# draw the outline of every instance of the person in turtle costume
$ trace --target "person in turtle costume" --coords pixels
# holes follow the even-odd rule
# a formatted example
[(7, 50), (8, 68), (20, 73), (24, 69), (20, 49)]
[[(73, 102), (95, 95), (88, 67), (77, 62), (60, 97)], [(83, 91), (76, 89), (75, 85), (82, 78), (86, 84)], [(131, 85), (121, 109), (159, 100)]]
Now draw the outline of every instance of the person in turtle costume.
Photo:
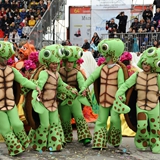
[(127, 90), (133, 86), (137, 92), (136, 104), (135, 105), (136, 110), (137, 124), (136, 129), (137, 127), (136, 135), (134, 139), (135, 145), (138, 149), (142, 150), (146, 150), (147, 147), (151, 147), (150, 148), (153, 153), (160, 153), (160, 114), (159, 101), (160, 79), (160, 74), (159, 76), (160, 68), (160, 48), (151, 47), (146, 50), (143, 53), (138, 62), (137, 66), (141, 68), (144, 71), (134, 73), (118, 90), (116, 94), (116, 97), (113, 108), (115, 112), (120, 113), (124, 113), (124, 114), (129, 112), (133, 110), (127, 105), (123, 103), (124, 101), (123, 99), (124, 95), (127, 91)]
[[(72, 117), (72, 115), (75, 120), (77, 131), (78, 137), (78, 141), (84, 143), (82, 144), (86, 145), (90, 142), (92, 138), (87, 122), (86, 122), (82, 112), (82, 103), (88, 104), (89, 102), (88, 103), (87, 99), (83, 99), (83, 97), (79, 97), (79, 99), (77, 98), (73, 101), (72, 102), (69, 98), (64, 101), (60, 103), (58, 108), (61, 121), (63, 130), (64, 132), (66, 142), (72, 142), (73, 138), (71, 121)], [(61, 76), (63, 81), (72, 87), (78, 90), (78, 92), (81, 88), (85, 80), (81, 72), (76, 67), (77, 63), (76, 65), (77, 60), (81, 58), (83, 54), (83, 49), (77, 46), (64, 46), (64, 51), (65, 55), (63, 58), (63, 60), (64, 66), (60, 68), (59, 72)], [(79, 101), (81, 98), (81, 102)]]
[(9, 42), (4, 41), (0, 41), (0, 94), (0, 133), (3, 137), (8, 149), (9, 155), (13, 156), (21, 153), (25, 151), (25, 150), (29, 145), (29, 139), (25, 132), (24, 127), (22, 122), (19, 118), (17, 108), (16, 106), (19, 100), (20, 96), (20, 87), (19, 83), (23, 86), (30, 89), (35, 90), (37, 90), (37, 95), (42, 93), (41, 92), (37, 85), (27, 79), (21, 75), (21, 73), (16, 69), (12, 67), (7, 65), (7, 61), (14, 53), (14, 51), (13, 44)]
[(71, 100), (75, 98), (78, 93), (77, 91), (68, 85), (63, 82), (58, 72), (56, 71), (58, 70), (60, 61), (63, 55), (62, 49), (62, 45), (55, 44), (53, 45), (46, 46), (41, 49), (39, 53), (39, 61), (42, 66), (40, 67), (42, 68), (38, 76), (37, 82), (42, 92), (41, 96), (37, 100), (37, 92), (33, 91), (32, 95), (33, 99), (32, 100), (32, 105), (35, 112), (38, 113), (39, 117), (39, 125), (37, 129), (31, 130), (33, 135), (32, 142), (32, 146), (34, 150), (40, 151), (44, 151), (48, 150), (52, 152), (53, 151), (59, 151), (63, 149), (63, 146), (65, 142), (62, 128), (59, 117), (58, 110), (58, 97), (62, 100), (64, 100), (67, 96), (71, 98)]
[[(121, 132), (121, 126), (120, 115), (114, 111), (113, 112), (112, 106), (115, 99), (115, 94), (119, 87), (123, 84), (125, 79), (123, 70), (118, 61), (120, 57), (124, 50), (124, 43), (119, 39), (103, 39), (98, 45), (98, 51), (103, 55), (101, 56), (105, 57), (105, 62), (95, 69), (95, 70), (88, 78), (83, 85), (80, 92), (84, 97), (86, 94), (86, 88), (92, 84), (93, 82), (94, 84), (94, 89), (96, 98), (99, 105), (99, 109), (98, 118), (95, 125), (93, 143), (92, 149), (104, 149), (108, 146), (106, 146), (107, 142), (116, 147), (120, 145), (122, 137)], [(107, 132), (106, 126), (109, 115), (111, 116), (110, 123), (110, 127), (108, 131)], [(124, 67), (123, 65), (121, 64)]]

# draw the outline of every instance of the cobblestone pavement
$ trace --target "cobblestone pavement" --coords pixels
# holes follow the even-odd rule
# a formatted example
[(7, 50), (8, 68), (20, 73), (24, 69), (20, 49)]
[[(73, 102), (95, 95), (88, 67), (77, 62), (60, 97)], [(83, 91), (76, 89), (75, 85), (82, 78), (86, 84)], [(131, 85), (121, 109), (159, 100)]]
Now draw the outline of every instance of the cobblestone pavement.
[[(34, 151), (30, 148), (25, 152), (17, 156), (12, 157), (8, 155), (7, 149), (4, 143), (0, 143), (0, 160), (13, 160), (11, 159), (18, 160), (123, 160), (159, 160), (160, 158), (160, 154), (154, 154), (150, 152), (150, 150), (144, 151), (146, 152), (139, 151), (135, 148), (134, 144), (134, 140), (133, 137), (123, 137), (121, 146), (117, 149), (114, 148), (110, 146), (105, 150), (101, 150), (101, 151), (91, 149), (91, 145), (90, 145), (86, 147), (84, 146), (80, 143), (78, 143), (77, 138), (76, 130), (74, 130), (74, 139), (73, 143), (67, 144), (64, 149), (60, 152), (38, 152)], [(90, 129), (93, 134), (93, 132), (94, 124), (89, 124)]]

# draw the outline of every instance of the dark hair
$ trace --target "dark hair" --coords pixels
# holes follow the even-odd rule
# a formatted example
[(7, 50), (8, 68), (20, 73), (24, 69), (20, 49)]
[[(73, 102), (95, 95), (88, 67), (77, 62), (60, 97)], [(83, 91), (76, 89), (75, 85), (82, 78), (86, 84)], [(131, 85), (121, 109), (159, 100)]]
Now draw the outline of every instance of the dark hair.
[(121, 62), (127, 66), (128, 65), (130, 65), (130, 61), (129, 60), (125, 60)]

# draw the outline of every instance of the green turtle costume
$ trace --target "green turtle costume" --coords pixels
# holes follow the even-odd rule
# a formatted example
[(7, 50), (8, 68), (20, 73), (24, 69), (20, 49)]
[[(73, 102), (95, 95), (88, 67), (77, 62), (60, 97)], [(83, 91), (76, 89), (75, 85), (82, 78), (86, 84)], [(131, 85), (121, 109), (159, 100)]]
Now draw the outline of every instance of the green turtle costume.
[[(0, 132), (2, 135), (6, 144), (8, 149), (9, 155), (13, 156), (21, 153), (25, 151), (25, 150), (29, 145), (29, 139), (25, 132), (23, 124), (19, 117), (16, 105), (18, 103), (20, 96), (20, 87), (19, 83), (23, 86), (30, 89), (35, 90), (37, 87), (34, 83), (23, 77), (19, 71), (14, 68), (7, 66), (7, 61), (14, 53), (14, 51), (13, 44), (9, 42), (0, 41), (0, 65), (4, 68), (0, 67), (0, 120)], [(16, 88), (13, 88), (15, 84)]]
[[(62, 125), (62, 126), (64, 133), (66, 142), (72, 142), (73, 138), (71, 121), (72, 115), (74, 119), (75, 119), (78, 137), (79, 142), (82, 142), (84, 145), (89, 144), (92, 138), (88, 125), (84, 118), (82, 111), (82, 103), (86, 101), (87, 102), (83, 97), (79, 97), (79, 99), (77, 98), (73, 101), (72, 102), (69, 98), (64, 101), (61, 103), (60, 103), (58, 108)], [(78, 90), (78, 92), (81, 88), (85, 80), (82, 74), (76, 67), (76, 63), (78, 59), (82, 57), (83, 53), (83, 49), (77, 46), (65, 46), (64, 49), (65, 56), (63, 57), (64, 67), (61, 67), (59, 71), (63, 81), (72, 87)], [(68, 69), (66, 66), (67, 63), (71, 63), (74, 65)], [(81, 98), (81, 102), (79, 101)]]
[(146, 50), (143, 53), (137, 65), (142, 69), (144, 69), (142, 64), (149, 65), (151, 68), (149, 72), (145, 72), (145, 70), (141, 72), (137, 72), (132, 75), (119, 89), (116, 94), (116, 99), (114, 103), (114, 110), (118, 113), (125, 113), (123, 114), (130, 112), (131, 108), (122, 102), (120, 97), (124, 95), (128, 89), (130, 89), (133, 85), (137, 93), (136, 104), (135, 108), (136, 106), (137, 128), (136, 135), (134, 140), (135, 144), (138, 149), (144, 150), (148, 147), (150, 147), (151, 151), (154, 153), (160, 153), (160, 114), (159, 101), (160, 79), (160, 48), (151, 47)]
[[(42, 48), (39, 53), (39, 62), (43, 65), (44, 69), (41, 70), (38, 76), (37, 82), (39, 86), (42, 91), (41, 97), (37, 101), (37, 93), (35, 90), (32, 94), (33, 99), (32, 100), (32, 105), (35, 112), (38, 113), (39, 117), (39, 124), (38, 128), (35, 129), (34, 136), (32, 140), (32, 146), (34, 150), (41, 151), (47, 151), (45, 150), (54, 151), (59, 151), (63, 149), (63, 146), (65, 142), (64, 137), (64, 136), (58, 112), (58, 98), (62, 98), (60, 99), (63, 100), (68, 96), (72, 99), (73, 99), (77, 96), (73, 93), (71, 92), (75, 89), (73, 89), (69, 86), (63, 82), (57, 71), (60, 63), (60, 61), (63, 55), (63, 49), (61, 45), (55, 44), (54, 45), (50, 45)], [(51, 65), (55, 65), (55, 71), (51, 70)]]
[[(98, 118), (96, 122), (94, 131), (93, 144), (92, 148), (101, 149), (105, 148), (108, 146), (105, 144), (109, 143), (114, 146), (118, 146), (121, 142), (122, 137), (121, 132), (121, 123), (119, 114), (114, 111), (113, 112), (112, 106), (115, 99), (115, 96), (116, 92), (120, 86), (124, 83), (124, 73), (120, 63), (117, 62), (124, 50), (124, 43), (119, 39), (103, 39), (98, 45), (98, 49), (99, 51), (106, 60), (103, 64), (96, 68), (94, 72), (90, 75), (83, 85), (80, 92), (83, 95), (85, 92), (87, 87), (91, 85), (93, 83), (95, 83), (94, 88), (97, 101), (99, 105), (99, 109)], [(110, 127), (108, 131), (107, 132), (106, 126), (109, 115), (111, 116), (110, 123)]]

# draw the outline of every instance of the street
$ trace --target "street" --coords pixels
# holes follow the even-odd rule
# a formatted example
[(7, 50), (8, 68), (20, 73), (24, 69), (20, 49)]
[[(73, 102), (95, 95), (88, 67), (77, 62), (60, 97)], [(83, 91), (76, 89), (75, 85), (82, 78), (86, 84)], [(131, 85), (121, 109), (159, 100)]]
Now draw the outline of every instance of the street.
[[(86, 147), (81, 143), (80, 144), (77, 140), (77, 134), (75, 129), (74, 132), (74, 140), (73, 142), (66, 145), (64, 149), (60, 152), (41, 152), (34, 151), (30, 148), (27, 149), (27, 151), (17, 156), (12, 157), (8, 155), (7, 149), (4, 142), (0, 142), (0, 160), (13, 160), (11, 159), (18, 160), (123, 160), (159, 160), (160, 154), (153, 154), (149, 149), (146, 151), (139, 151), (135, 148), (134, 143), (134, 138), (132, 137), (123, 137), (121, 146), (119, 148), (114, 148), (110, 146), (105, 150), (94, 150), (91, 148), (91, 144)], [(92, 133), (93, 134), (94, 127), (94, 123), (90, 123), (89, 126)]]

